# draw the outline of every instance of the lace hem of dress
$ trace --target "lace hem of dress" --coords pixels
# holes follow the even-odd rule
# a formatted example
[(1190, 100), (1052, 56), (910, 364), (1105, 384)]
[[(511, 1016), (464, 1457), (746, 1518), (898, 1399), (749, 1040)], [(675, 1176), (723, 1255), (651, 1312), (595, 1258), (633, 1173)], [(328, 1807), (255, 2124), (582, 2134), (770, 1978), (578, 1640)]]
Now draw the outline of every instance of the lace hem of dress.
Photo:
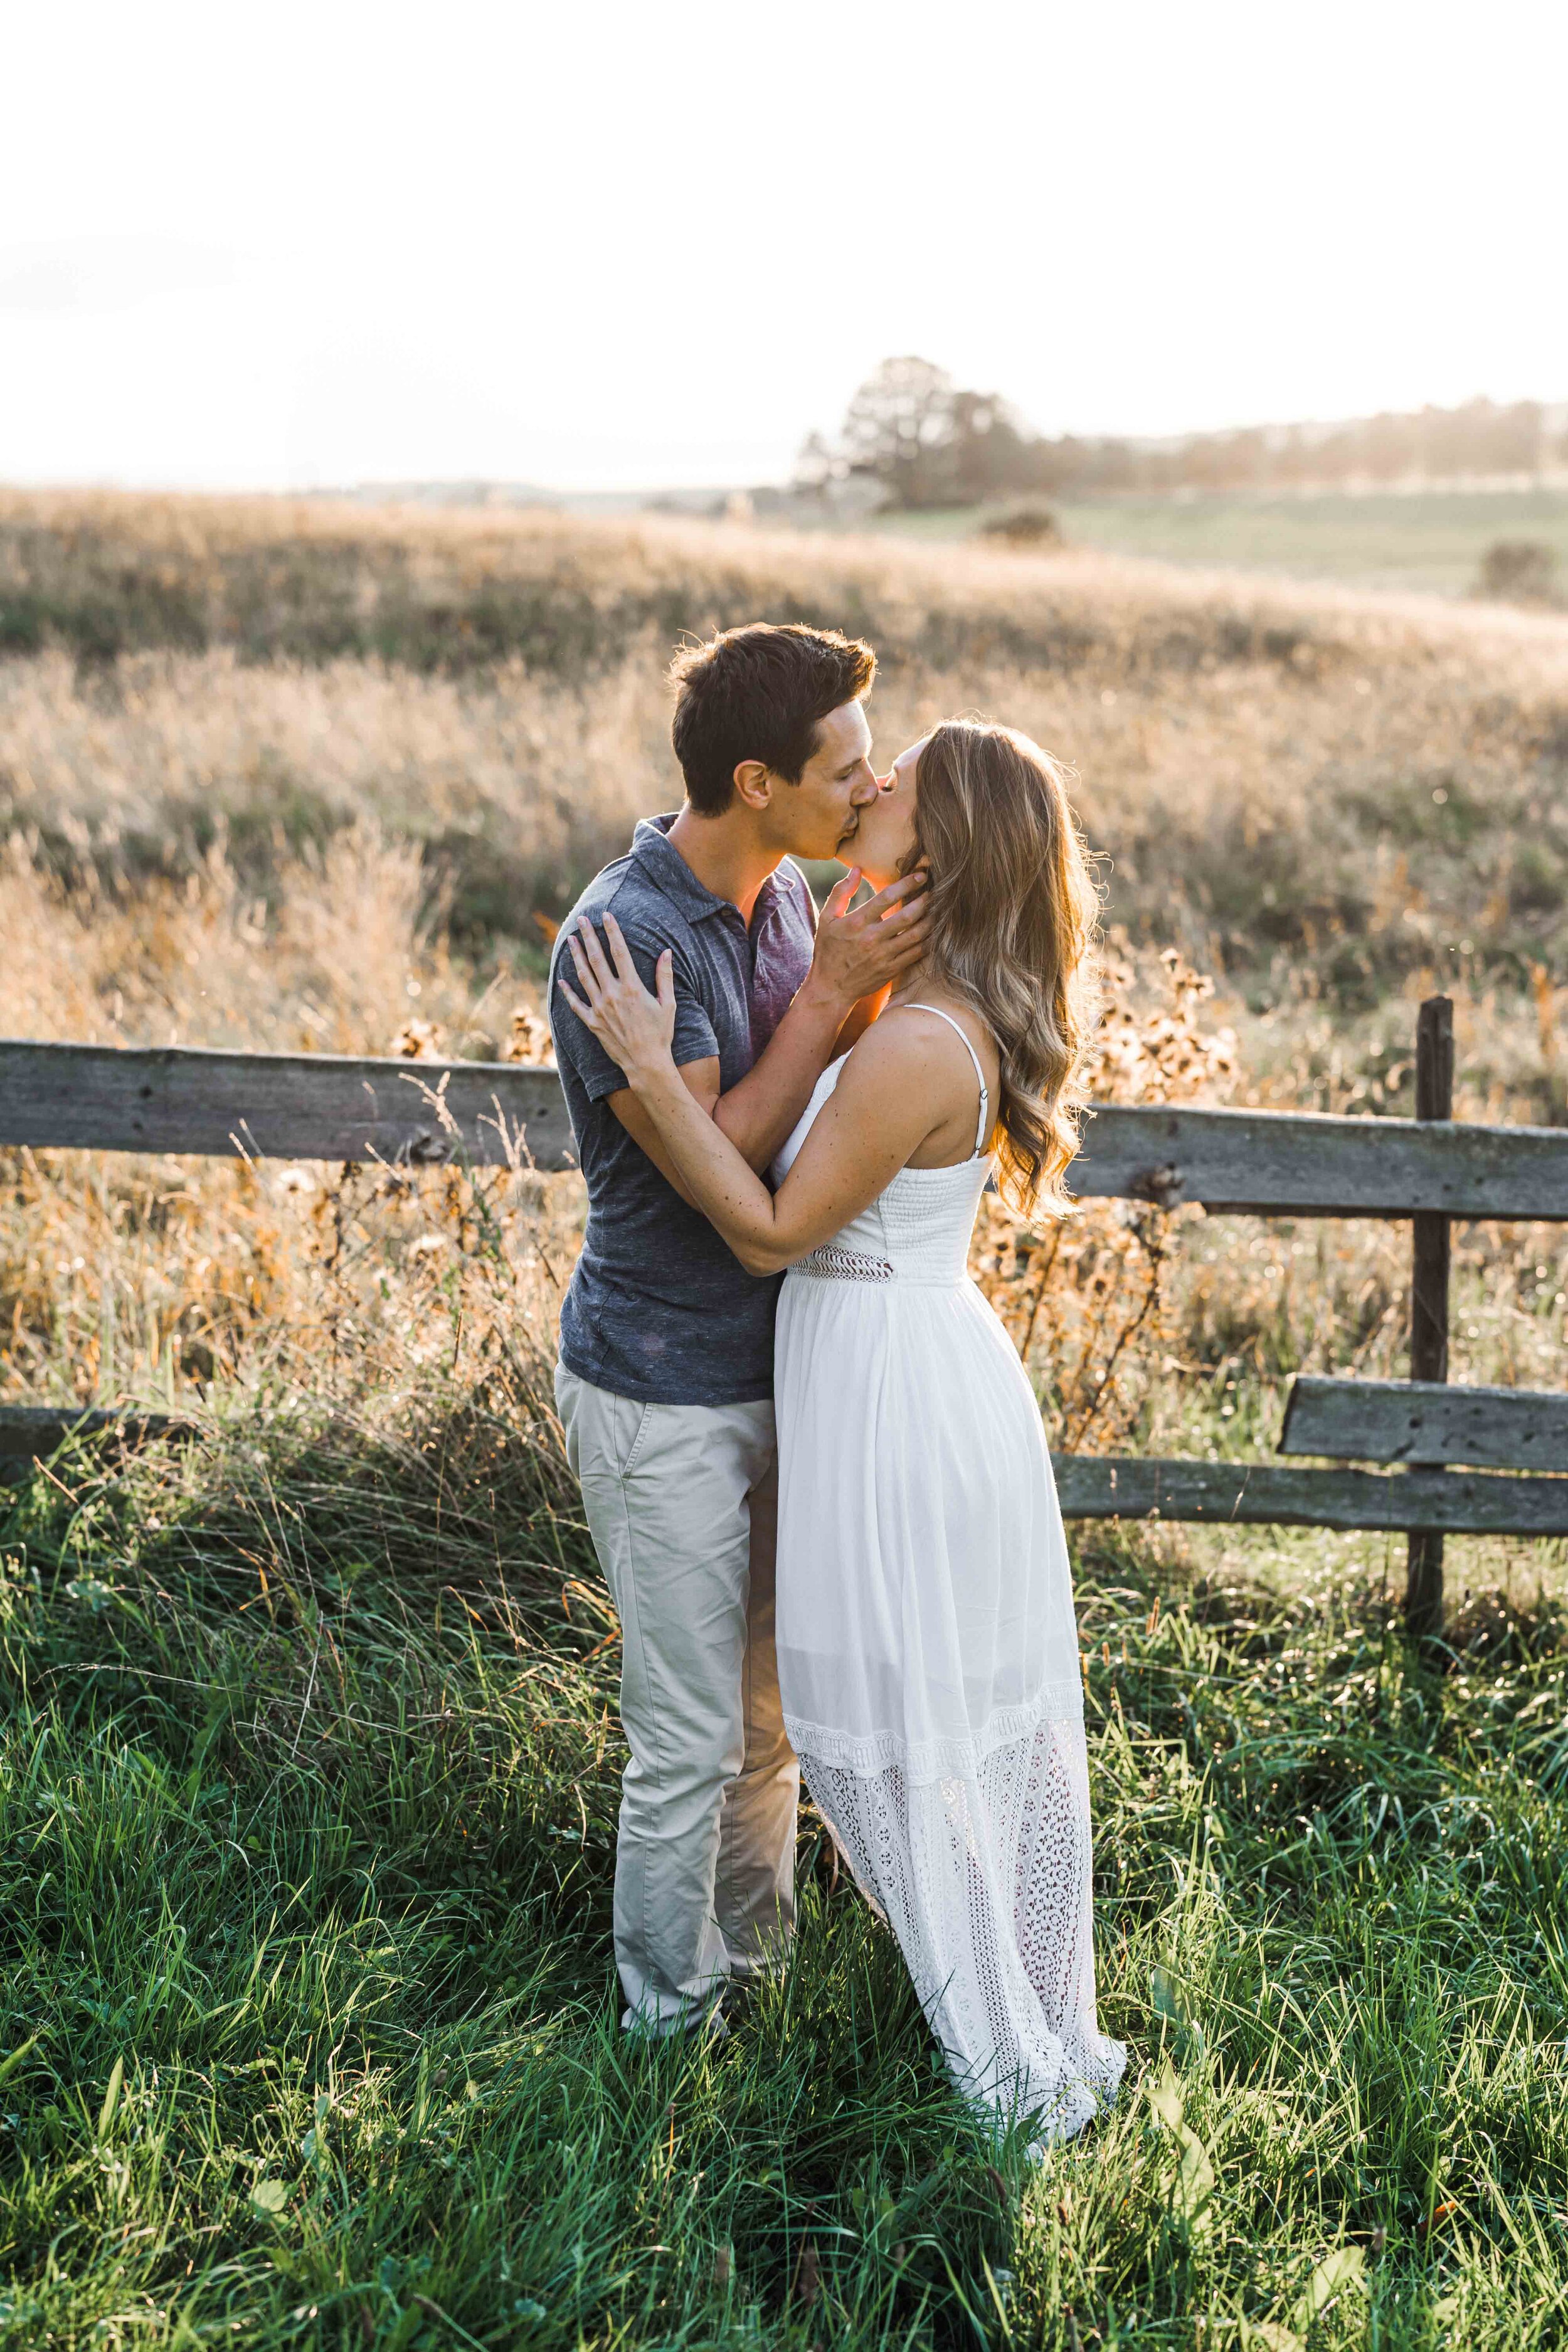
[(894, 1269), (889, 1261), (825, 1244), (797, 1262), (791, 1271), (808, 1276), (873, 1283), (890, 1283), (894, 1277)]
[(993, 1713), (979, 1730), (966, 1736), (914, 1742), (890, 1730), (860, 1737), (790, 1715), (784, 1714), (785, 1732), (797, 1755), (810, 1755), (835, 1769), (870, 1778), (897, 1766), (912, 1784), (974, 1775), (980, 1765), (1002, 1748), (1032, 1736), (1043, 1723), (1082, 1724), (1084, 1697), (1079, 1679), (1047, 1682), (1028, 1700)]
[(858, 1774), (805, 1751), (800, 1760), (811, 1796), (860, 1887), (896, 1935), (916, 1993), (956, 2082), (979, 2121), (1007, 2126), (1029, 2120), (1031, 2154), (1073, 2137), (1115, 2096), (1126, 2063), (1126, 2051), (1100, 2032), (1094, 1995), (1091, 1838), (1087, 1752), (1081, 1721), (1040, 1721), (1032, 1733), (999, 1746), (976, 1770), (917, 1786), (897, 1762), (879, 1773)]

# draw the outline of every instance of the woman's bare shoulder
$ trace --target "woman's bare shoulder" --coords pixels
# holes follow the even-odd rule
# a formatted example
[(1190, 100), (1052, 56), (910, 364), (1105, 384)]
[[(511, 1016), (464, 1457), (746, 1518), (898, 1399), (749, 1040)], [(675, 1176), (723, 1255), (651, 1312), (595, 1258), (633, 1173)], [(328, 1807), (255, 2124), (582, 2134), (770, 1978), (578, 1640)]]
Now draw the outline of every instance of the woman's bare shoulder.
[[(961, 1055), (955, 1065), (957, 1044), (950, 1023), (926, 1006), (889, 1007), (859, 1037), (848, 1055), (839, 1082), (857, 1088), (896, 1089), (918, 1081), (925, 1098), (949, 1080), (958, 1083), (959, 1066), (967, 1067)], [(963, 1030), (966, 1038), (979, 1025), (971, 1014)]]
[(995, 1045), (985, 1024), (967, 1003), (952, 999), (938, 1008), (934, 1002), (888, 1007), (853, 1049), (858, 1054), (873, 1042), (893, 1059), (892, 1066), (930, 1064), (934, 1055), (948, 1059), (957, 1052), (961, 1062), (965, 1061), (954, 1033), (981, 1055), (983, 1063), (995, 1059)]

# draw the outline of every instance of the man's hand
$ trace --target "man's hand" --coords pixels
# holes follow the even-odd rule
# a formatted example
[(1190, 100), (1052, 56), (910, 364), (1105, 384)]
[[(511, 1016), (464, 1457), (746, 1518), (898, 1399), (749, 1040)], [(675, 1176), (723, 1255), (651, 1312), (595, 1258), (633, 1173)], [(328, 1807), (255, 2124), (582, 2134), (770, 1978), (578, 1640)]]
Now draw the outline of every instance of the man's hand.
[(925, 873), (918, 872), (891, 884), (852, 912), (849, 906), (862, 877), (856, 867), (832, 891), (821, 914), (807, 988), (833, 1001), (845, 1016), (858, 1001), (899, 982), (922, 960), (929, 934), (930, 914)]

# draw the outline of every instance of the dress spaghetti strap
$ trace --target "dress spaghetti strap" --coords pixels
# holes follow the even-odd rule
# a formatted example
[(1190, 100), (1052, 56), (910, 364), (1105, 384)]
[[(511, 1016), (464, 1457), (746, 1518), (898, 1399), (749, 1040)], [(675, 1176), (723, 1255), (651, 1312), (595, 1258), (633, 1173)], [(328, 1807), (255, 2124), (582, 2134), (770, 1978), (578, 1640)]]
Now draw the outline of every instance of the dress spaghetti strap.
[(982, 1156), (990, 1127), (988, 1093), (980, 1059), (968, 1035), (953, 1016), (936, 1006), (922, 1003), (911, 1003), (903, 1006), (889, 1009), (924, 1010), (947, 1023), (960, 1037), (973, 1066), (980, 1089), (979, 1116), (974, 1149), (972, 1157), (978, 1158)]

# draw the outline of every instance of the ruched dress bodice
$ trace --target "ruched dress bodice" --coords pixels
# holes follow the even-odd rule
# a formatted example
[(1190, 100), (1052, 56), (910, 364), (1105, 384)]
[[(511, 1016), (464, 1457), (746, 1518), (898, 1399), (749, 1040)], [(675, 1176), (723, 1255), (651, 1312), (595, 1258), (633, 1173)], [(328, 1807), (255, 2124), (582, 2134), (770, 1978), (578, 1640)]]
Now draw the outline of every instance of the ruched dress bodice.
[[(978, 1203), (991, 1171), (989, 1160), (977, 1156), (948, 1167), (900, 1170), (875, 1202), (790, 1271), (791, 1278), (853, 1278), (943, 1287), (965, 1282), (968, 1253)], [(805, 1115), (773, 1163), (774, 1183), (783, 1181), (820, 1108), (838, 1081), (847, 1055), (825, 1071)]]

